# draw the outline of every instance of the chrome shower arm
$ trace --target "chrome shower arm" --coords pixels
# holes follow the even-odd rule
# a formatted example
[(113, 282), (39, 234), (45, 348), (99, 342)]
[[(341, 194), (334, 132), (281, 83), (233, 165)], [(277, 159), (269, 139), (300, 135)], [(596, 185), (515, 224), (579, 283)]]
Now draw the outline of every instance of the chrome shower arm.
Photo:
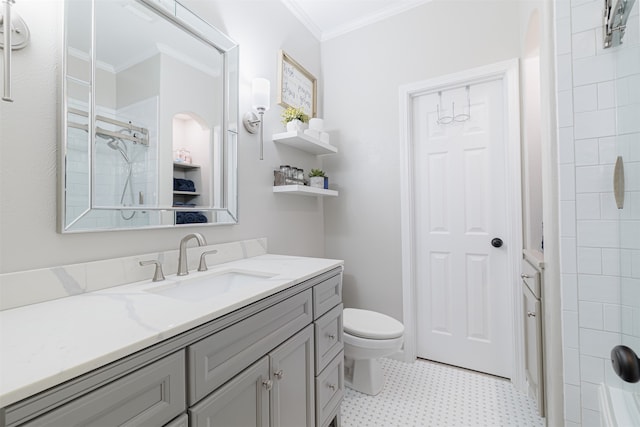
[(603, 19), (604, 48), (614, 47), (623, 43), (623, 39), (626, 29), (626, 24), (635, 2), (635, 0), (605, 0)]

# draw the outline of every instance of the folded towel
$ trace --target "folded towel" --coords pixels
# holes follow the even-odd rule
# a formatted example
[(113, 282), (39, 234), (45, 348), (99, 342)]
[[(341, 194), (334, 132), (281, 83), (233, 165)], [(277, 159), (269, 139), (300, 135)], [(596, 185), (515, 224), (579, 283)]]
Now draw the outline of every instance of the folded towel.
[(202, 223), (207, 223), (208, 221), (207, 217), (200, 212), (176, 212), (176, 224), (181, 224)]
[(177, 178), (173, 178), (173, 190), (176, 191), (182, 191), (195, 192), (195, 185), (193, 181), (191, 180)]

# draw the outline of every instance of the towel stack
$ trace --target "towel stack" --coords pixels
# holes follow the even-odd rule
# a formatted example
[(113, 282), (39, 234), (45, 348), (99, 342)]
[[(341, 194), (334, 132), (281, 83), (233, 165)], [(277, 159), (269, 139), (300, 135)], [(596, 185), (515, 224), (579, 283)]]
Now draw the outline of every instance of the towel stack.
[(201, 212), (196, 211), (194, 212), (176, 212), (176, 224), (184, 224), (203, 223), (207, 223), (208, 221), (207, 217)]
[(194, 182), (191, 180), (177, 178), (173, 178), (173, 190), (176, 191), (194, 192), (196, 191)]

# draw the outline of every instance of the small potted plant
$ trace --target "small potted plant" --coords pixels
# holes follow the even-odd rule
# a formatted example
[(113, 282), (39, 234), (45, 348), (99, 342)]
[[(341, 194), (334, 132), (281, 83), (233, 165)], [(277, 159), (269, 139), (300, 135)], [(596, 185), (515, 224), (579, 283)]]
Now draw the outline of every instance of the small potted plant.
[(328, 179), (325, 175), (324, 171), (320, 169), (311, 169), (309, 174), (310, 182), (310, 187), (321, 188), (327, 189), (328, 185)]
[(295, 131), (302, 130), (306, 127), (305, 124), (309, 122), (309, 118), (307, 114), (300, 108), (291, 107), (287, 107), (282, 113), (282, 122), (286, 127), (289, 132)]

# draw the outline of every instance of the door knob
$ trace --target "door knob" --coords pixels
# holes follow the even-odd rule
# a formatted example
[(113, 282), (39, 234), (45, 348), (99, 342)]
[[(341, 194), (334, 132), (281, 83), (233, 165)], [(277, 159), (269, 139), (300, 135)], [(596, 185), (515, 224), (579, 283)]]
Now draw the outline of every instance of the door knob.
[(611, 357), (612, 365), (615, 372), (620, 378), (629, 383), (635, 383), (640, 381), (640, 360), (632, 349), (623, 345), (618, 345), (611, 350)]
[(493, 238), (491, 241), (491, 245), (496, 248), (500, 248), (503, 244), (503, 243), (502, 239), (498, 238)]

